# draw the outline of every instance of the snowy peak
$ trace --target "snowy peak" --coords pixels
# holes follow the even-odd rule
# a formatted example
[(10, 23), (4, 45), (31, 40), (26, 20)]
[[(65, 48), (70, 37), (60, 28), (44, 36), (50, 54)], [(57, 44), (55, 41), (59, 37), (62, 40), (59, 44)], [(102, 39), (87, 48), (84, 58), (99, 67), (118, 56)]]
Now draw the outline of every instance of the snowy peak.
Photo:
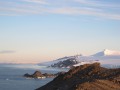
[(105, 56), (106, 55), (119, 56), (120, 55), (120, 51), (115, 51), (106, 49), (104, 52)]
[(120, 51), (116, 51), (105, 49), (105, 50), (97, 53), (91, 56), (120, 56)]

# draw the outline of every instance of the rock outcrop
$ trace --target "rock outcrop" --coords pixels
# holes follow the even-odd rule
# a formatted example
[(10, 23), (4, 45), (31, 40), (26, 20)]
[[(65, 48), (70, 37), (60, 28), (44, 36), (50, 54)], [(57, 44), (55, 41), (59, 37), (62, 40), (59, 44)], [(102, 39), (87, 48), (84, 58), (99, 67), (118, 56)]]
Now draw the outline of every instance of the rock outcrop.
[(47, 73), (42, 74), (40, 71), (35, 71), (34, 73), (30, 75), (31, 74), (26, 73), (25, 75), (24, 73), (24, 77), (31, 78), (46, 78), (55, 77), (59, 75), (66, 73), (64, 72), (59, 72), (55, 74), (51, 74)]
[(45, 78), (45, 77), (40, 71), (36, 71), (31, 75), (27, 73), (28, 74), (24, 74), (24, 77), (31, 78)]
[(99, 63), (95, 63), (93, 64), (87, 64), (83, 65), (73, 68), (66, 73), (65, 74), (61, 74), (54, 79), (54, 80), (43, 86), (35, 90), (120, 90), (120, 68), (114, 69), (109, 69), (101, 67)]
[(77, 60), (74, 59), (76, 58), (72, 58), (62, 61), (60, 61), (57, 63), (51, 65), (51, 67), (66, 68), (69, 68), (76, 64), (78, 64)]

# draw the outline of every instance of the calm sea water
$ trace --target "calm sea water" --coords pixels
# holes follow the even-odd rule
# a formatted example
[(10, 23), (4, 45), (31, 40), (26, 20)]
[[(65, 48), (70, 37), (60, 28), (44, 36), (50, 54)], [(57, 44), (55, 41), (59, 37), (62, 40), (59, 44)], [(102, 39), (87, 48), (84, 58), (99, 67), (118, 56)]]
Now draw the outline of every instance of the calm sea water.
[(34, 65), (26, 64), (23, 65), (17, 64), (18, 65), (14, 64), (0, 64), (0, 90), (35, 90), (35, 89), (44, 85), (52, 80), (53, 80), (53, 78), (37, 79), (28, 79), (22, 76), (26, 73), (33, 74), (36, 70), (40, 70), (43, 73), (56, 73), (62, 71), (67, 71), (64, 69), (59, 69), (47, 68), (43, 66)]

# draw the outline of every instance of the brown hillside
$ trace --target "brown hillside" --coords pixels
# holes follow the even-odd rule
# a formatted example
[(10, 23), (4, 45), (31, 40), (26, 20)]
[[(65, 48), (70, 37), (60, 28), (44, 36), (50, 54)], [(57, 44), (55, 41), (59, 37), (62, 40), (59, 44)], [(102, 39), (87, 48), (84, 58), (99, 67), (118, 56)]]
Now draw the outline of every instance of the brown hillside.
[(52, 81), (44, 86), (41, 87), (36, 90), (120, 90), (120, 68), (116, 69), (109, 69), (101, 67), (99, 63), (95, 63), (93, 64), (87, 64), (76, 67), (68, 71), (67, 73), (60, 75), (57, 77)]

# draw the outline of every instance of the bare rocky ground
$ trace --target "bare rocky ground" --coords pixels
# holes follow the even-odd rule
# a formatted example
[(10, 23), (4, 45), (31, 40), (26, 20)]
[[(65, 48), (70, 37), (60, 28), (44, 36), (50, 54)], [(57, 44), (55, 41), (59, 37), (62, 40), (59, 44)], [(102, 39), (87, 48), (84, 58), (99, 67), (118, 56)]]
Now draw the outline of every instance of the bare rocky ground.
[(54, 80), (43, 86), (35, 90), (120, 90), (120, 68), (114, 69), (109, 69), (101, 67), (99, 63), (95, 63), (93, 64), (87, 64), (76, 67), (73, 68), (66, 73), (65, 74), (61, 74), (54, 79)]

